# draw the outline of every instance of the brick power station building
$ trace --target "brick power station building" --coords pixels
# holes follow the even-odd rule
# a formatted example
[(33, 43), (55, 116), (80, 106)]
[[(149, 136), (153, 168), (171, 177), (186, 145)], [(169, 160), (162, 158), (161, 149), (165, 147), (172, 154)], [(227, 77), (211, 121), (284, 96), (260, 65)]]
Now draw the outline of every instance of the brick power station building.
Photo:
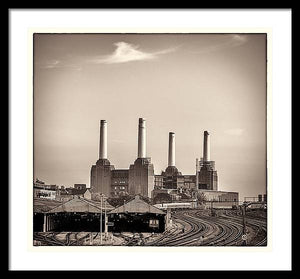
[(123, 195), (127, 193), (133, 195), (140, 194), (146, 197), (151, 197), (151, 193), (154, 188), (154, 167), (151, 163), (151, 158), (146, 157), (146, 122), (144, 118), (139, 118), (138, 133), (138, 155), (134, 163), (130, 165), (129, 169), (116, 169), (110, 162), (107, 158), (107, 124), (106, 120), (101, 120), (100, 125), (100, 137), (99, 158), (95, 165), (92, 166), (91, 171), (91, 178), (90, 182), (92, 193), (101, 193), (109, 197)]
[(129, 167), (129, 169), (116, 169), (110, 162), (107, 157), (107, 124), (106, 120), (101, 120), (100, 125), (99, 159), (97, 160), (96, 164), (91, 167), (90, 184), (92, 193), (101, 193), (109, 197), (120, 196), (127, 194), (134, 195), (140, 194), (145, 197), (153, 198), (157, 193), (175, 191), (179, 191), (187, 189), (192, 189), (205, 194), (209, 200), (216, 199), (238, 201), (238, 192), (227, 192), (218, 190), (218, 176), (215, 167), (215, 161), (211, 161), (210, 156), (210, 135), (208, 131), (204, 131), (203, 152), (203, 158), (199, 161), (197, 158), (195, 174), (189, 175), (182, 174), (177, 168), (175, 164), (175, 133), (169, 132), (169, 141), (168, 164), (167, 168), (159, 175), (154, 175), (154, 167), (151, 162), (151, 158), (146, 156), (146, 122), (144, 118), (139, 118), (138, 131), (138, 150), (137, 159)]

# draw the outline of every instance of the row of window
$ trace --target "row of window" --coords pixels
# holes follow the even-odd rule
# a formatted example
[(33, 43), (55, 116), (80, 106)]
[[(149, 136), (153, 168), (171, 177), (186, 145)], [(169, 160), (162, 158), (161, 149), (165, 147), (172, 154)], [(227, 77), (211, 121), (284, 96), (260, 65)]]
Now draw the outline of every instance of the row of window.
[(121, 190), (125, 190), (126, 187), (122, 186), (118, 187), (114, 187), (115, 191), (116, 190), (119, 188)]
[(114, 184), (127, 184), (129, 182), (125, 181), (114, 181)]

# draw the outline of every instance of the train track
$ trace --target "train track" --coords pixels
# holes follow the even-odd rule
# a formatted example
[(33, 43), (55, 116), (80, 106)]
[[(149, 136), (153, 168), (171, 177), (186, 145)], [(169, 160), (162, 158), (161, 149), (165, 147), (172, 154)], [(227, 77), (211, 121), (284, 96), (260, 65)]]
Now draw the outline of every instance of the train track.
[(175, 223), (172, 228), (167, 230), (162, 233), (163, 234), (154, 240), (150, 241), (149, 241), (144, 245), (146, 246), (153, 246), (159, 243), (164, 240), (176, 237), (179, 233), (180, 235), (180, 230), (178, 224)]
[[(247, 225), (252, 227), (258, 231), (259, 229), (263, 235), (262, 239), (251, 241), (253, 242), (252, 245), (255, 246), (266, 246), (267, 244), (267, 219), (265, 218), (260, 218), (253, 216), (246, 216), (246, 219)], [(228, 218), (234, 220), (238, 223), (242, 223), (244, 221), (243, 220), (242, 216), (238, 216), (231, 213), (233, 212), (227, 211), (222, 215), (222, 218)]]
[[(147, 246), (226, 246), (238, 246), (242, 245), (243, 226), (242, 217), (237, 217), (226, 212), (225, 214), (219, 217), (212, 217), (199, 210), (185, 210), (172, 216), (174, 221), (186, 227), (184, 233), (180, 233), (180, 230), (175, 228), (165, 233), (157, 239), (151, 242), (147, 243)], [(259, 227), (262, 228), (263, 232), (266, 232), (266, 221), (252, 217), (247, 218), (247, 226), (251, 226), (255, 228)], [(264, 237), (253, 244), (253, 246), (261, 246), (266, 245), (267, 238), (266, 233)]]
[[(139, 245), (152, 246), (240, 246), (243, 242), (242, 238), (243, 230), (243, 218), (229, 210), (224, 212), (218, 217), (209, 216), (206, 211), (200, 210), (182, 210), (172, 216), (174, 222), (172, 228), (166, 231), (157, 238), (150, 241), (151, 236), (145, 238), (135, 235), (132, 236), (120, 235), (125, 240), (123, 246), (135, 246)], [(79, 238), (79, 232), (76, 233), (66, 232), (64, 239), (58, 239), (57, 235), (63, 232), (48, 232), (46, 233), (34, 233), (34, 240), (40, 241), (41, 245), (54, 246), (80, 246), (90, 236), (89, 232)], [(246, 216), (247, 227), (252, 227), (253, 231), (257, 231), (256, 235), (248, 242), (250, 246), (267, 246), (267, 219), (253, 216)], [(97, 237), (98, 233), (93, 236), (93, 240)], [(180, 227), (184, 227), (184, 232), (181, 231)]]
[[(81, 245), (85, 238), (86, 238), (91, 234), (89, 233), (79, 238), (78, 237), (78, 233), (77, 231), (74, 235), (75, 240), (71, 240), (71, 232), (67, 232), (64, 240), (60, 240), (56, 237), (57, 235), (63, 233), (61, 232), (55, 232), (41, 233), (36, 233), (38, 232), (34, 233), (34, 240), (40, 241), (43, 245), (50, 246), (77, 246)], [(94, 240), (97, 235), (97, 233), (94, 237)]]
[(154, 242), (148, 243), (148, 245), (161, 246), (186, 246), (198, 241), (199, 241), (200, 237), (207, 232), (208, 228), (204, 223), (199, 222), (195, 222), (192, 217), (185, 214), (185, 212), (181, 212), (176, 214), (173, 218), (176, 222), (181, 223), (185, 228), (184, 232), (181, 232), (175, 229), (164, 235), (159, 239)]
[(198, 217), (203, 220), (207, 220), (209, 222), (214, 224), (219, 227), (220, 231), (220, 233), (215, 235), (213, 238), (210, 238), (205, 241), (204, 241), (202, 245), (211, 246), (231, 246), (233, 245), (238, 246), (240, 245), (242, 241), (241, 236), (242, 238), (243, 229), (242, 225), (237, 223), (233, 221), (223, 220), (222, 218), (216, 217), (211, 217), (202, 213), (199, 211), (194, 214)]
[(51, 233), (34, 233), (34, 240), (40, 241), (43, 245), (50, 246), (65, 246), (65, 242), (61, 241), (57, 239), (56, 239), (55, 235), (59, 233), (53, 232), (49, 232)]

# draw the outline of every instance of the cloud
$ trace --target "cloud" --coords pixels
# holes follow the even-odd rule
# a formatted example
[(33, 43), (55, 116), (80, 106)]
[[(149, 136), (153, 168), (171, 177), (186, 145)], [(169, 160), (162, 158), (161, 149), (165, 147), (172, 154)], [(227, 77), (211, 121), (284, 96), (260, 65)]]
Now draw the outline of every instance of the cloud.
[(240, 46), (244, 44), (248, 41), (248, 36), (246, 35), (234, 34), (230, 34), (225, 36), (225, 40), (222, 42), (205, 47), (194, 53), (208, 53), (225, 49), (230, 48), (232, 48)]
[(176, 50), (176, 48), (171, 48), (155, 52), (147, 52), (140, 50), (138, 45), (134, 45), (124, 42), (118, 42), (114, 44), (116, 47), (112, 54), (93, 58), (94, 59), (92, 59), (88, 61), (93, 63), (100, 64), (113, 64), (130, 62), (135, 61), (142, 61), (151, 60), (155, 59), (160, 55), (172, 52)]
[(57, 68), (55, 67), (60, 67), (60, 61), (58, 60), (50, 60), (46, 62), (45, 65), (42, 66), (42, 68), (48, 69)]
[(233, 136), (241, 136), (243, 134), (244, 130), (239, 128), (234, 128), (236, 129), (229, 129), (225, 131), (225, 135), (226, 134)]
[(58, 60), (53, 60), (55, 59), (46, 61), (40, 65), (40, 68), (45, 69), (52, 69), (65, 68), (69, 68), (74, 69), (80, 71), (81, 69), (81, 67), (76, 63), (70, 63), (66, 61)]
[(247, 42), (248, 38), (247, 35), (233, 34), (235, 35), (231, 35), (231, 44), (234, 46), (238, 46), (243, 44)]
[(135, 61), (144, 61), (156, 59), (161, 55), (176, 51), (175, 50), (179, 47), (169, 48), (154, 52), (147, 52), (140, 50), (138, 45), (135, 45), (124, 42), (118, 42), (113, 44), (117, 47), (112, 54), (108, 55), (96, 56), (88, 58), (84, 57), (69, 57), (62, 59), (53, 59), (45, 61), (38, 66), (43, 69), (51, 69), (68, 68), (77, 70), (81, 70), (83, 65), (92, 64), (114, 64), (125, 63)]

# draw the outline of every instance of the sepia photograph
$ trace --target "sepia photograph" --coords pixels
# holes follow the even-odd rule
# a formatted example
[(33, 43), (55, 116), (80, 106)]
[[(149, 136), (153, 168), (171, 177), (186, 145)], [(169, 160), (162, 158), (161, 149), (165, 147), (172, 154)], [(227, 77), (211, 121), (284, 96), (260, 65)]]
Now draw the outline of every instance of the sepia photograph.
[(36, 32), (32, 34), (33, 98), (33, 143), (32, 220), (33, 228), (32, 243), (34, 247), (47, 246), (74, 246), (213, 247), (247, 247), (268, 246), (269, 198), (267, 155), (267, 115), (268, 75), (267, 71), (269, 38), (267, 33), (260, 32), (212, 33), (141, 33), (94, 33)]

